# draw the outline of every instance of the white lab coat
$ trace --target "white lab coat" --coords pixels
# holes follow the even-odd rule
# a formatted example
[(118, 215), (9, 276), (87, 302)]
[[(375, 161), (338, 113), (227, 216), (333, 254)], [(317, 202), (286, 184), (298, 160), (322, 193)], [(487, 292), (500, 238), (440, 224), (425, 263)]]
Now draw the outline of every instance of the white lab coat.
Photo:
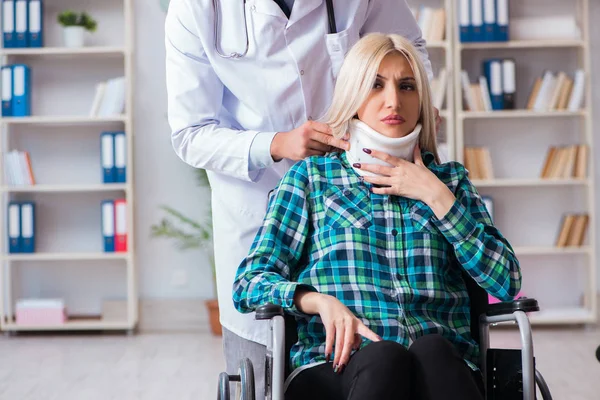
[[(333, 0), (338, 34), (329, 34), (325, 0), (301, 0), (295, 2), (289, 21), (273, 0), (246, 0), (245, 15), (249, 37), (249, 50), (242, 59), (222, 59), (215, 51), (215, 13), (211, 0), (172, 0), (168, 11), (165, 28), (168, 111), (174, 149), (182, 160), (192, 166), (207, 169), (212, 189), (212, 199), (218, 296), (221, 322), (225, 328), (242, 337), (264, 344), (266, 340), (266, 323), (255, 322), (252, 315), (239, 314), (232, 304), (232, 285), (238, 266), (246, 255), (265, 214), (268, 193), (292, 164), (288, 159), (274, 164), (270, 154), (270, 143), (275, 133), (296, 128), (309, 119), (317, 119), (323, 115), (331, 100), (336, 76), (346, 52), (363, 35), (370, 32), (398, 33), (412, 41), (420, 51), (431, 76), (431, 68), (419, 29), (404, 0)], [(244, 26), (244, 0), (220, 0), (220, 47), (224, 53), (244, 51), (246, 40)]]

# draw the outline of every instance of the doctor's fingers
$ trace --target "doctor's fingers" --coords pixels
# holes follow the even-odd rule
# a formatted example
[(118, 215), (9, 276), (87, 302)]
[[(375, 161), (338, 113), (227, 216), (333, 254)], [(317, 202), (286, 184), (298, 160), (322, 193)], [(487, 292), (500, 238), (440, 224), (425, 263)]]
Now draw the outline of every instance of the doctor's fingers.
[(334, 147), (327, 145), (315, 140), (310, 140), (307, 145), (308, 149), (325, 153), (333, 151)]
[(326, 145), (331, 146), (343, 150), (349, 150), (350, 146), (348, 142), (342, 139), (338, 139), (330, 135), (314, 131), (312, 136), (311, 134), (311, 139), (322, 143)]

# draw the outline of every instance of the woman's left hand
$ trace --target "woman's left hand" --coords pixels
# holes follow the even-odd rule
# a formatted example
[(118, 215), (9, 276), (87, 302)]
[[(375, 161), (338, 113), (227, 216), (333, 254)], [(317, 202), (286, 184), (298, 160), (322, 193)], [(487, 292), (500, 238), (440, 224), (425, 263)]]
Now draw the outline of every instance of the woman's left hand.
[(414, 152), (414, 163), (398, 158), (377, 150), (363, 149), (370, 155), (392, 165), (391, 167), (372, 164), (355, 164), (354, 167), (383, 176), (363, 176), (365, 181), (383, 187), (372, 187), (373, 193), (401, 196), (425, 202), (434, 212), (439, 219), (445, 216), (452, 206), (455, 200), (455, 196), (444, 183), (423, 164), (420, 148), (416, 146)]

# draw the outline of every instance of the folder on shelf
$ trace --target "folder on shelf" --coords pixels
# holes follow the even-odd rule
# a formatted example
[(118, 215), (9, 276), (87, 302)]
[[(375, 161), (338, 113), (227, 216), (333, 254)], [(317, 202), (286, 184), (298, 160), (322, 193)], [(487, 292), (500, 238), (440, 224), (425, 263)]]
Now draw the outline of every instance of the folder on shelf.
[(3, 48), (14, 48), (16, 39), (15, 34), (15, 0), (3, 0), (2, 4), (3, 8), (2, 13), (3, 41)]
[(27, 0), (15, 0), (15, 47), (19, 48), (23, 48), (28, 47), (28, 27), (29, 23), (28, 12), (28, 4)]
[(126, 139), (125, 132), (115, 132), (114, 135), (114, 164), (116, 173), (115, 174), (115, 182), (120, 183), (126, 183), (126, 165), (127, 159), (126, 154)]
[(101, 216), (102, 220), (102, 232), (104, 244), (103, 247), (105, 252), (115, 252), (115, 211), (114, 202), (111, 200), (106, 200), (102, 202)]
[(19, 203), (13, 202), (8, 203), (8, 216), (7, 221), (8, 229), (9, 249), (9, 253), (21, 253), (21, 209)]
[(36, 48), (43, 47), (44, 38), (43, 31), (43, 4), (42, 0), (29, 0), (28, 5), (29, 28), (28, 35), (28, 46)]
[(15, 64), (13, 67), (13, 91), (12, 98), (13, 116), (18, 117), (30, 116), (31, 112), (31, 108), (30, 103), (31, 103), (30, 86), (30, 71), (29, 67), (23, 64)]
[(496, 6), (496, 0), (484, 0), (483, 7), (483, 39), (488, 42), (492, 42), (496, 40), (498, 35), (497, 34)]
[(480, 42), (484, 41), (483, 18), (483, 0), (470, 0), (470, 7), (471, 37), (471, 41), (476, 42)]
[(115, 252), (127, 252), (127, 220), (126, 199), (114, 199), (115, 215)]
[(21, 208), (21, 253), (31, 253), (35, 252), (35, 204), (32, 202), (24, 202), (20, 204)]
[(496, 0), (496, 20), (497, 24), (496, 37), (496, 41), (509, 41), (509, 0)]
[(470, 6), (470, 0), (460, 0), (458, 13), (458, 17), (460, 40), (462, 42), (471, 42), (472, 36), (471, 29)]
[(495, 59), (484, 60), (483, 71), (484, 69), (484, 74), (488, 80), (491, 103), (493, 110), (500, 110), (504, 109), (504, 98), (502, 76), (502, 60)]
[(13, 71), (12, 66), (6, 65), (1, 67), (2, 79), (2, 117), (9, 117), (13, 115), (12, 99), (13, 95)]
[(103, 173), (103, 183), (113, 183), (116, 181), (115, 160), (114, 137), (113, 132), (103, 132), (101, 135), (101, 165)]
[(503, 109), (515, 109), (516, 79), (516, 68), (514, 59), (504, 59), (502, 62), (502, 81), (503, 103)]

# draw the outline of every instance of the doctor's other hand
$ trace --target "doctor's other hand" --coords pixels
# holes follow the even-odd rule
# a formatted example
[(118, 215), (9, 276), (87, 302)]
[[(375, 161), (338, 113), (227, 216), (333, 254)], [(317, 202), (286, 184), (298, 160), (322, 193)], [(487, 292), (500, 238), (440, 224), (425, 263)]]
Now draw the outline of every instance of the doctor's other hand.
[(315, 155), (324, 155), (336, 148), (343, 150), (349, 150), (349, 143), (342, 139), (336, 139), (332, 134), (331, 128), (326, 124), (314, 121), (307, 121), (299, 127), (287, 132), (277, 132), (272, 141), (270, 149), (272, 157), (274, 161), (279, 161), (284, 158), (290, 159), (296, 161)]
[(440, 126), (442, 121), (439, 110), (438, 109), (434, 107), (435, 123), (435, 127), (436, 133), (439, 133)]

